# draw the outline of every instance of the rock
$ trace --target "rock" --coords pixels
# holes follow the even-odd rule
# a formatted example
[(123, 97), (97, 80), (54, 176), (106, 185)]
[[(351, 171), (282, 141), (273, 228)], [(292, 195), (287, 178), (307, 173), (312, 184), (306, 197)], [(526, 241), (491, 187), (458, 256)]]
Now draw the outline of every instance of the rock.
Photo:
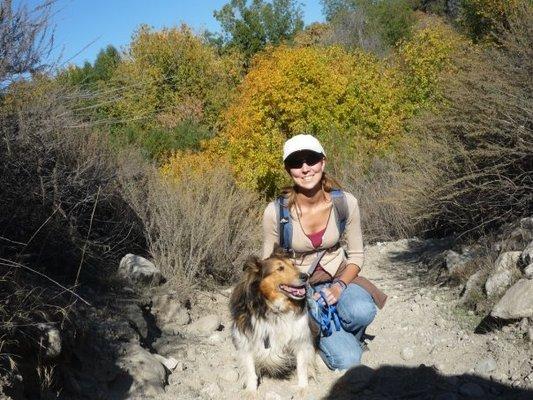
[(213, 382), (209, 382), (211, 383), (206, 383), (200, 391), (200, 392), (203, 396), (204, 397), (208, 399), (218, 399), (221, 397), (222, 393), (220, 388), (217, 383)]
[(510, 319), (529, 318), (533, 317), (533, 280), (525, 279), (521, 279), (513, 285), (505, 294), (494, 307), (491, 312), (491, 316), (503, 319)]
[(471, 382), (469, 382), (462, 384), (459, 388), (459, 393), (464, 396), (469, 397), (484, 397), (484, 391), (481, 386), (475, 383)]
[(533, 217), (527, 217), (521, 219), (519, 224), (520, 226), (520, 228), (533, 232)]
[(533, 230), (528, 229), (523, 227), (518, 227), (510, 233), (509, 237), (508, 237), (503, 241), (502, 248), (503, 251), (522, 251), (533, 238)]
[(113, 382), (113, 384), (118, 386), (124, 384), (129, 388), (127, 394), (134, 398), (147, 398), (161, 396), (164, 392), (164, 388), (166, 380), (166, 372), (164, 367), (156, 357), (138, 344), (129, 342), (125, 345), (122, 356), (117, 360), (117, 364), (128, 373), (119, 375), (116, 379), (125, 381), (123, 382)]
[(141, 308), (136, 304), (128, 304), (123, 308), (122, 313), (130, 323), (143, 339), (146, 339), (148, 335), (148, 325), (146, 320), (143, 315)]
[(151, 312), (155, 317), (157, 325), (162, 332), (167, 334), (174, 335), (178, 334), (182, 327), (190, 323), (190, 317), (189, 312), (186, 307), (183, 307), (176, 293), (168, 293), (163, 295), (157, 295), (152, 298), (152, 305)]
[(44, 356), (49, 359), (59, 356), (62, 350), (62, 343), (61, 336), (59, 331), (56, 327), (51, 324), (45, 323), (38, 323), (36, 326), (39, 332), (39, 337), (38, 342), (41, 349), (44, 349)]
[(490, 373), (491, 372), (495, 370), (497, 366), (496, 362), (492, 357), (488, 357), (488, 358), (483, 359), (478, 362), (475, 367), (474, 370), (477, 374), (485, 376), (489, 375)]
[(533, 326), (530, 326), (528, 329), (528, 331), (527, 336), (530, 342), (533, 343)]
[(154, 285), (158, 285), (163, 282), (163, 277), (159, 269), (151, 262), (143, 257), (132, 254), (127, 254), (121, 259), (118, 271), (118, 275), (134, 283)]
[(491, 379), (494, 381), (502, 383), (507, 381), (508, 379), (507, 375), (504, 373), (494, 373), (492, 374), (491, 375)]
[(523, 318), (520, 322), (520, 323), (519, 327), (522, 332), (526, 333), (528, 330), (529, 325), (528, 320), (528, 318)]
[(412, 349), (408, 347), (406, 347), (401, 350), (401, 357), (406, 361), (410, 360), (414, 357), (414, 353)]
[(178, 366), (178, 362), (175, 358), (171, 357), (166, 358), (158, 354), (154, 354), (154, 357), (159, 360), (162, 365), (170, 371), (173, 371)]
[(190, 333), (203, 336), (207, 336), (220, 328), (221, 324), (221, 320), (219, 316), (214, 314), (205, 316), (194, 322), (191, 325), (187, 326), (187, 331)]
[(524, 270), (524, 274), (525, 278), (529, 279), (533, 279), (533, 263), (530, 263)]
[(459, 301), (463, 304), (471, 302), (475, 302), (483, 295), (482, 290), (487, 278), (487, 272), (484, 270), (480, 270), (475, 273), (469, 277), (461, 293), (461, 297)]
[(532, 240), (522, 252), (520, 258), (522, 262), (522, 265), (526, 266), (533, 263), (533, 242)]
[(520, 275), (520, 272), (516, 266), (522, 252), (515, 251), (502, 253), (495, 262), (493, 271), (488, 278), (485, 284), (486, 293), (488, 297), (498, 297), (502, 295), (508, 287), (512, 285), (514, 279)]
[(445, 259), (446, 266), (447, 270), (450, 275), (457, 275), (462, 273), (466, 269), (466, 264), (473, 260), (474, 256), (468, 255), (460, 254), (452, 250), (448, 250), (444, 253), (446, 254)]

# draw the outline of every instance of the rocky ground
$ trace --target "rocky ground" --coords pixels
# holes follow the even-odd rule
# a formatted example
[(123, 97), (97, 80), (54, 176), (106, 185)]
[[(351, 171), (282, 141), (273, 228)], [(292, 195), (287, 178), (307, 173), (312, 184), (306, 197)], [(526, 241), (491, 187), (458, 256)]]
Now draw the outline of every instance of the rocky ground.
[[(475, 334), (473, 329), (481, 323), (481, 318), (457, 306), (458, 290), (431, 283), (436, 276), (424, 262), (439, 251), (439, 244), (409, 240), (378, 244), (367, 248), (364, 275), (390, 295), (387, 303), (367, 330), (367, 334), (374, 336), (363, 356), (363, 366), (346, 372), (329, 371), (317, 356), (317, 378), (311, 381), (305, 398), (349, 399), (434, 399), (445, 400), (478, 398), (487, 399), (533, 399), (533, 348), (527, 318), (483, 334)], [(168, 380), (163, 399), (234, 399), (242, 396), (235, 356), (230, 336), (230, 319), (228, 307), (229, 288), (216, 293), (202, 293), (189, 311), (193, 323), (176, 328), (175, 336), (162, 335), (154, 344), (160, 354), (178, 361)], [(294, 376), (283, 380), (264, 378), (260, 384), (258, 397), (271, 400), (297, 398)]]
[[(533, 281), (528, 271), (533, 265), (533, 243), (528, 235), (526, 248), (523, 239), (519, 244), (500, 250), (496, 262), (486, 264), (482, 280), (477, 273), (468, 278), (465, 285), (448, 285), (450, 276), (469, 265), (471, 251), (452, 252), (447, 241), (409, 239), (367, 246), (363, 274), (388, 294), (388, 302), (366, 331), (372, 337), (363, 356), (363, 365), (348, 371), (329, 371), (317, 355), (316, 374), (303, 398), (308, 399), (433, 399), (437, 400), (490, 399), (533, 399)], [(187, 302), (168, 284), (161, 285), (163, 277), (157, 268), (147, 260), (127, 254), (118, 270), (131, 284), (118, 284), (114, 293), (87, 293), (95, 302), (70, 319), (77, 333), (70, 336), (54, 327), (44, 332), (42, 344), (48, 357), (40, 374), (55, 375), (50, 384), (61, 388), (59, 398), (67, 400), (178, 399), (235, 399), (244, 396), (240, 383), (235, 353), (230, 336), (229, 296), (232, 288), (220, 288), (216, 291), (198, 293)], [(298, 399), (295, 377), (289, 376), (284, 380), (265, 377), (260, 384), (257, 398), (271, 400)], [(14, 400), (58, 398), (53, 392), (33, 387), (37, 378), (21, 371), (6, 394)], [(505, 294), (483, 309), (465, 307), (465, 299), (473, 299), (477, 293), (487, 293), (489, 289)], [(490, 312), (507, 319), (482, 318)], [(529, 318), (514, 318), (518, 314)]]

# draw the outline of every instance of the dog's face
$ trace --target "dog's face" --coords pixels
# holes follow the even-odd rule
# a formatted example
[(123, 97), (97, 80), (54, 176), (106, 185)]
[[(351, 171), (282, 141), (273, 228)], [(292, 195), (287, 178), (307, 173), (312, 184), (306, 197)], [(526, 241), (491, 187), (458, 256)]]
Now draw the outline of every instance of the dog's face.
[(300, 272), (294, 265), (290, 259), (274, 255), (262, 261), (262, 277), (259, 288), (263, 295), (272, 302), (281, 301), (287, 298), (295, 300), (304, 300), (306, 292), (305, 285), (309, 275)]
[(261, 295), (272, 304), (276, 304), (276, 308), (290, 305), (288, 304), (302, 301), (305, 297), (306, 292), (305, 285), (308, 279), (308, 274), (300, 272), (297, 268), (281, 249), (276, 248), (270, 257), (264, 260), (250, 259), (245, 268), (248, 277), (259, 282), (258, 289)]

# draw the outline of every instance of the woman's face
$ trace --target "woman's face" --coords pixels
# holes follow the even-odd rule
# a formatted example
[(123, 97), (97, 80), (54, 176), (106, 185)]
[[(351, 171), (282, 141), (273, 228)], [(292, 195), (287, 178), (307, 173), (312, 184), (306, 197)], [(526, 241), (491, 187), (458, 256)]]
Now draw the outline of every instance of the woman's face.
[(320, 184), (325, 165), (325, 159), (323, 155), (312, 151), (305, 150), (303, 151), (295, 152), (288, 157), (285, 163), (286, 169), (297, 186), (303, 189), (309, 190), (313, 189)]

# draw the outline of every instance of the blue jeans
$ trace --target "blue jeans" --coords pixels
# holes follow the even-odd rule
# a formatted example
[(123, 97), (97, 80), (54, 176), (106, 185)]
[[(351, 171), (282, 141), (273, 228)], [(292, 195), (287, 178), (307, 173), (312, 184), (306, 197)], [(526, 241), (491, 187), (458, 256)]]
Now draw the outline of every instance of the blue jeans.
[[(327, 366), (331, 369), (347, 369), (359, 365), (363, 351), (361, 340), (365, 329), (373, 320), (376, 314), (376, 306), (370, 294), (360, 286), (355, 284), (349, 284), (342, 294), (336, 305), (341, 327), (338, 332), (334, 327), (332, 334), (326, 337), (320, 337), (318, 345), (320, 355)], [(309, 313), (316, 319), (318, 318), (316, 301), (312, 299), (314, 292), (328, 287), (329, 283), (317, 285), (309, 290), (307, 294), (307, 300), (309, 308)]]

